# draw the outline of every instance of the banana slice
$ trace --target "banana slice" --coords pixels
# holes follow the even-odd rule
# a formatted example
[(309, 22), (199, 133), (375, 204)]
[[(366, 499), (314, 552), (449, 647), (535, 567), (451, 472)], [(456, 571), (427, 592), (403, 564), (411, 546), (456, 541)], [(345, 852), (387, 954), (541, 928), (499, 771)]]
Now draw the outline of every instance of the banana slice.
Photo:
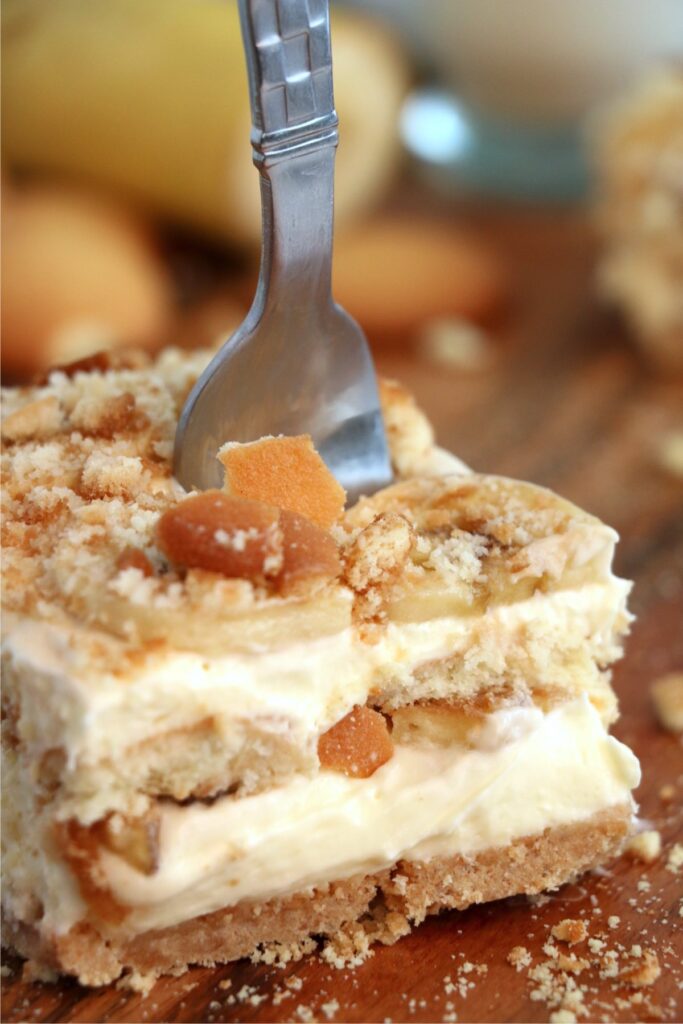
[(393, 726), (392, 737), (395, 743), (409, 745), (445, 747), (455, 745), (474, 747), (486, 719), (486, 714), (482, 711), (472, 710), (454, 706), (446, 701), (435, 701), (424, 704), (415, 704), (399, 708), (391, 713)]
[(343, 588), (332, 586), (315, 595), (311, 600), (283, 600), (271, 598), (261, 605), (238, 606), (231, 610), (229, 606), (166, 607), (162, 605), (141, 603), (114, 594), (102, 594), (90, 605), (88, 612), (93, 622), (118, 635), (135, 642), (167, 641), (175, 646), (211, 655), (219, 655), (227, 650), (241, 652), (273, 648), (337, 633), (350, 626), (351, 620), (352, 595)]
[(159, 843), (160, 819), (153, 812), (141, 818), (131, 818), (116, 814), (93, 826), (96, 837), (107, 849), (124, 859), (134, 869), (147, 875), (153, 874), (159, 868)]

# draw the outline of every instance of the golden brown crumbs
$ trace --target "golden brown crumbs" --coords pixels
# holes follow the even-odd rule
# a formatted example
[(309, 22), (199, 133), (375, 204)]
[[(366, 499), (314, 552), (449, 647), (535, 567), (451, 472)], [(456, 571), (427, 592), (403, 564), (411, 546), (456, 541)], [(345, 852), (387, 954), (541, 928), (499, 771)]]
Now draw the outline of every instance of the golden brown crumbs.
[(588, 935), (585, 922), (578, 919), (565, 919), (552, 927), (551, 933), (554, 938), (572, 945), (584, 941)]
[(1, 431), (2, 440), (6, 442), (19, 442), (31, 439), (42, 440), (51, 436), (59, 431), (62, 420), (62, 415), (59, 400), (54, 396), (46, 396), (19, 407), (8, 415), (3, 421)]
[(112, 438), (118, 433), (141, 430), (150, 425), (147, 416), (138, 408), (133, 394), (126, 391), (113, 397), (106, 396), (82, 399), (74, 409), (70, 420), (71, 426), (85, 435), (104, 438)]
[(656, 830), (645, 830), (632, 837), (628, 842), (625, 849), (630, 856), (647, 864), (652, 863), (658, 858), (661, 852), (661, 838), (660, 833)]
[(668, 854), (666, 865), (667, 870), (674, 874), (678, 874), (679, 870), (683, 865), (683, 844), (676, 842), (670, 850)]
[(661, 976), (661, 969), (657, 955), (654, 951), (646, 949), (642, 953), (641, 962), (632, 967), (628, 967), (619, 974), (620, 980), (633, 987), (646, 987), (651, 985)]
[(530, 965), (532, 960), (531, 953), (523, 946), (519, 945), (512, 948), (508, 954), (507, 959), (510, 964), (515, 967), (518, 972)]
[(577, 957), (575, 954), (568, 954), (560, 953), (557, 957), (556, 961), (558, 969), (574, 974), (578, 974), (585, 970), (590, 966), (590, 962), (584, 958)]
[(414, 544), (414, 534), (410, 525), (404, 517), (396, 513), (388, 512), (378, 515), (365, 529), (361, 530), (345, 552), (345, 578), (351, 587), (358, 592), (365, 592), (371, 587), (377, 587), (393, 580), (403, 567)]
[(394, 583), (404, 570), (409, 560), (415, 541), (414, 531), (405, 518), (397, 513), (387, 512), (378, 515), (371, 523), (358, 533), (344, 553), (344, 579), (356, 594), (354, 616), (358, 621), (379, 622), (384, 620), (386, 602), (394, 592)]

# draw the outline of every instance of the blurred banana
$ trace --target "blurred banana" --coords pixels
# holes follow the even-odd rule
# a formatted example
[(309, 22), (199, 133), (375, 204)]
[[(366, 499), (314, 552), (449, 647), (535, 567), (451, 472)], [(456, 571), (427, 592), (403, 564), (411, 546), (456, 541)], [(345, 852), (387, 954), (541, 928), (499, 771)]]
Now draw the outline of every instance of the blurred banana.
[(121, 345), (158, 346), (168, 332), (173, 310), (173, 284), (150, 224), (125, 205), (82, 188), (70, 188), (53, 182), (3, 188), (2, 244), (1, 248), (3, 373), (19, 380), (53, 365), (80, 359), (98, 349)]
[[(261, 236), (258, 178), (251, 165), (247, 86), (237, 7), (234, 0), (29, 0), (6, 0), (3, 6), (3, 108), (4, 158), (11, 168), (61, 172), (117, 190), (166, 217), (219, 238), (253, 246)], [(342, 222), (377, 199), (390, 177), (398, 156), (398, 113), (408, 82), (408, 69), (401, 51), (382, 28), (358, 14), (335, 11), (332, 24), (335, 70), (335, 92), (342, 129), (337, 166), (336, 215)]]

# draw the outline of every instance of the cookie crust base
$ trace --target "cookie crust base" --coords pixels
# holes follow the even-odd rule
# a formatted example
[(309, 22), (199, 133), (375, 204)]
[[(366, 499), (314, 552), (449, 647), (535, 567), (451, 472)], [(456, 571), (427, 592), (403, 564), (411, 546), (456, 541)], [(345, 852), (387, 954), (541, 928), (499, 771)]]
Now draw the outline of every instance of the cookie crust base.
[(392, 943), (431, 914), (504, 898), (517, 894), (535, 894), (558, 886), (618, 854), (632, 827), (632, 808), (628, 803), (607, 809), (579, 823), (547, 829), (539, 834), (519, 839), (505, 847), (488, 849), (468, 858), (460, 855), (433, 858), (428, 861), (399, 861), (392, 867), (373, 874), (359, 875), (263, 902), (223, 908), (164, 929), (148, 931), (126, 941), (103, 937), (93, 924), (82, 921), (65, 934), (45, 938), (36, 927), (10, 919), (3, 921), (3, 943), (31, 961), (35, 972), (55, 971), (75, 976), (83, 985), (105, 985), (126, 972), (153, 978), (163, 974), (179, 974), (191, 964), (211, 966), (249, 956), (263, 956), (265, 950), (274, 949), (283, 957), (293, 960), (311, 948), (311, 937), (323, 938), (352, 947), (361, 937), (365, 946), (373, 942)]

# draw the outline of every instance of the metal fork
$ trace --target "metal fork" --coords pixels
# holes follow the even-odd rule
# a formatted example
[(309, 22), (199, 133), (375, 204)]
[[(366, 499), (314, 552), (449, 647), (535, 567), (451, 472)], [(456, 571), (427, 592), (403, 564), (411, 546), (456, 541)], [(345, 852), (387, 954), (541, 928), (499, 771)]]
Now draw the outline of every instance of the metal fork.
[(356, 322), (333, 301), (331, 291), (334, 156), (338, 138), (338, 122), (333, 99), (328, 0), (238, 0), (251, 94), (253, 157), (260, 174), (263, 237), (259, 280), (253, 304), (244, 322), (216, 355), (194, 387), (182, 411), (175, 442), (175, 474), (185, 489), (221, 487), (223, 470), (215, 454), (225, 441), (250, 441), (269, 434), (310, 434), (323, 459), (348, 492), (350, 502), (391, 482), (392, 476), (373, 366), (365, 337)]

